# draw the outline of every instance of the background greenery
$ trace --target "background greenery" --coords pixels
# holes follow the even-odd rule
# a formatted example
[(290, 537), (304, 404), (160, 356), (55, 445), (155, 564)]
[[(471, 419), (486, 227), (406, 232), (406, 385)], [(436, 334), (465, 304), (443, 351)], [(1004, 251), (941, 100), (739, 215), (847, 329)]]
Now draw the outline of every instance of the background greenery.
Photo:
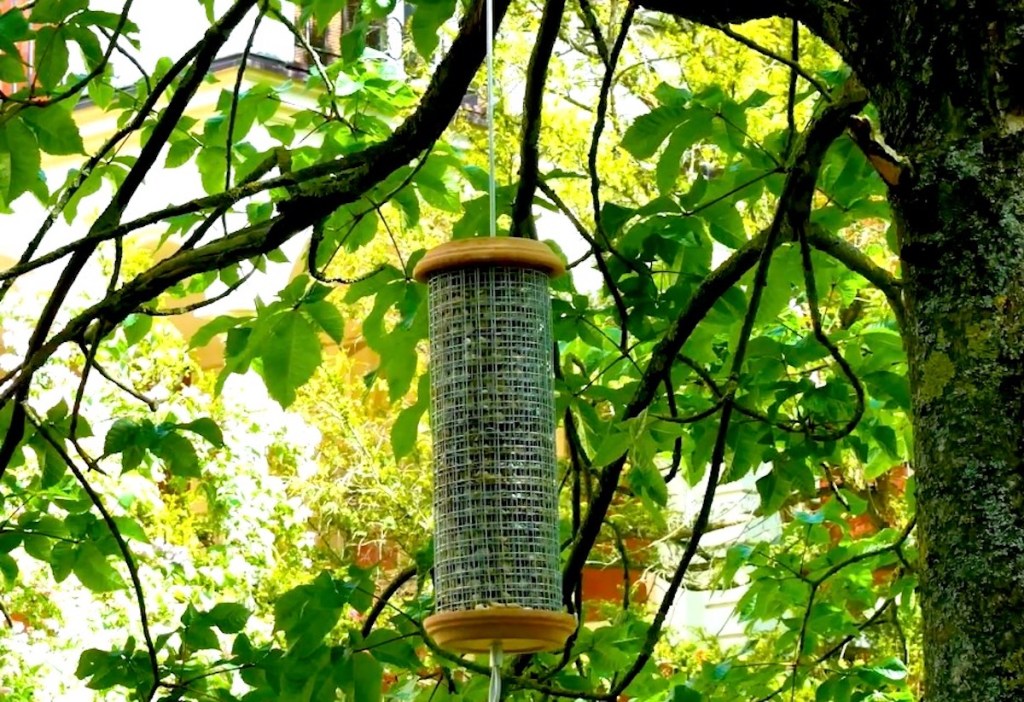
[[(136, 33), (127, 2), (121, 16), (91, 9), (87, 0), (41, 0), (0, 16), (0, 79), (22, 85), (0, 103), (0, 204), (10, 209), (33, 197), (51, 214), (91, 227), (57, 266), (89, 271), (103, 282), (88, 291), (42, 295), (12, 284), (41, 263), (33, 251), (3, 275), (4, 425), (10, 427), (0, 490), (0, 599), (8, 626), (0, 638), (0, 682), (8, 699), (314, 700), (479, 700), (485, 693), (484, 668), (433, 648), (420, 626), (431, 607), (424, 290), (409, 275), (425, 248), (445, 239), (486, 233), (484, 133), (463, 111), (439, 141), (405, 141), (435, 83), (454, 69), (433, 59), (476, 23), (477, 7), (425, 0), (413, 4), (403, 74), (364, 45), (367, 27), (392, 8), (366, 1), (338, 56), (312, 68), (307, 82), (316, 106), (282, 109), (278, 84), (224, 91), (212, 115), (192, 119), (185, 110), (225, 36), (265, 22), (295, 26), (275, 2), (206, 3), (213, 28), (192, 55), (164, 60), (130, 89), (112, 83), (106, 62), (117, 36), (129, 52)], [(921, 675), (908, 388), (885, 187), (845, 126), (867, 99), (832, 52), (786, 20), (714, 29), (617, 4), (581, 4), (560, 14), (538, 139), (537, 211), (564, 214), (588, 252), (569, 266), (598, 271), (600, 289), (578, 289), (569, 275), (555, 282), (558, 408), (567, 448), (562, 464), (567, 607), (580, 614), (600, 607), (603, 624), (580, 629), (564, 652), (512, 660), (506, 666), (507, 699), (804, 700), (917, 699)], [(761, 515), (781, 514), (782, 532), (701, 554), (716, 587), (747, 584), (738, 608), (751, 642), (723, 651), (712, 638), (683, 642), (663, 638), (666, 613), (696, 555), (717, 487), (754, 472)], [(499, 228), (523, 233), (530, 224), (512, 212), (533, 114), (520, 103), (538, 78), (528, 67), (542, 21), (541, 7), (527, 3), (509, 10), (498, 41)], [(245, 290), (250, 270), (282, 258), (276, 226), (302, 207), (309, 210), (308, 270), (280, 290), (252, 290), (252, 312), (213, 319), (190, 344), (224, 340), (223, 369), (199, 369), (164, 314), (219, 282)], [(603, 553), (625, 569), (643, 560), (666, 580), (665, 604), (585, 602), (579, 584), (583, 565)], [(128, 221), (123, 210), (147, 169), (194, 167), (208, 197)], [(658, 540), (679, 526), (668, 506), (671, 485), (683, 482), (704, 506), (667, 562), (623, 547), (630, 537)], [(71, 110), (86, 95), (126, 130), (88, 155)], [(46, 155), (83, 155), (65, 183), (45, 183), (38, 170)], [(783, 220), (777, 206), (802, 186), (810, 215), (805, 227)], [(373, 371), (353, 360), (345, 345), (350, 323), (380, 359)], [(335, 0), (303, 0), (302, 17), (325, 23), (344, 9)], [(180, 253), (161, 262), (153, 241), (135, 235), (151, 224)], [(78, 208), (86, 195), (114, 193), (92, 222)], [(384, 162), (397, 142), (392, 170), (372, 181), (367, 153)], [(218, 236), (213, 225), (230, 212), (241, 231)], [(31, 66), (19, 59), (17, 43), (37, 43)], [(45, 346), (51, 309), (60, 315), (53, 347)], [(80, 54), (89, 73), (69, 73), (68, 56)]]

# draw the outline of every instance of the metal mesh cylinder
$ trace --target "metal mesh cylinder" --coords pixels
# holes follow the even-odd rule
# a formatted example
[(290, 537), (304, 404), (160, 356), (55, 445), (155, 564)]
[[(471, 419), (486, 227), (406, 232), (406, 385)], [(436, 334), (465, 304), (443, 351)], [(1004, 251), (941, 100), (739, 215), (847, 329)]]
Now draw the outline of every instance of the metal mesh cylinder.
[(510, 266), (483, 266), (442, 271), (429, 279), (431, 406), (435, 476), (435, 593), (438, 612), (453, 612), (505, 606), (554, 611), (561, 609), (552, 373), (551, 311), (547, 272)]

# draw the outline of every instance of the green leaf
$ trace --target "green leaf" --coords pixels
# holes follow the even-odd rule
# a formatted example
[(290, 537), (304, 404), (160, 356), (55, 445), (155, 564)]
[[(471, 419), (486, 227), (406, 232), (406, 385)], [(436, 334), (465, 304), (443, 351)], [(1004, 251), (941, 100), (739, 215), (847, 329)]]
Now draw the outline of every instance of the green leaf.
[(88, 0), (37, 0), (33, 6), (31, 17), (33, 23), (60, 23), (66, 21), (71, 15), (88, 7)]
[(77, 551), (74, 543), (61, 541), (54, 544), (51, 550), (50, 559), (51, 570), (55, 581), (59, 583), (64, 581), (71, 573), (74, 567), (77, 557)]
[(426, 405), (418, 402), (415, 405), (405, 408), (399, 412), (392, 426), (391, 437), (392, 450), (396, 461), (410, 454), (413, 450), (420, 431), (420, 421), (426, 410)]
[(747, 240), (742, 217), (731, 201), (724, 201), (706, 209), (702, 215), (707, 222), (709, 234), (717, 241), (731, 248), (736, 249), (743, 245)]
[(223, 435), (220, 428), (214, 420), (208, 417), (202, 417), (186, 423), (180, 423), (176, 425), (177, 428), (186, 430), (199, 435), (212, 445), (219, 448), (224, 446), (224, 442)]
[(700, 693), (692, 688), (685, 685), (676, 685), (673, 689), (668, 702), (700, 702), (704, 699)]
[(382, 628), (373, 630), (360, 647), (364, 651), (371, 653), (376, 659), (384, 663), (415, 671), (421, 664), (419, 656), (407, 637), (394, 630)]
[(122, 453), (122, 472), (127, 472), (139, 467), (144, 459), (146, 454), (146, 450), (143, 446), (135, 445), (130, 445), (125, 448)]
[(894, 658), (890, 658), (874, 666), (869, 666), (857, 670), (857, 675), (866, 681), (868, 684), (876, 686), (890, 682), (896, 682), (903, 681), (907, 675), (907, 671), (906, 667), (900, 659)]
[(673, 106), (682, 106), (689, 102), (692, 98), (692, 94), (687, 88), (676, 87), (662, 81), (653, 91), (654, 96), (662, 105)]
[(15, 532), (8, 532), (4, 533), (0, 533), (0, 553), (8, 553), (19, 546), (22, 541), (22, 535)]
[(114, 87), (110, 84), (109, 78), (105, 78), (94, 80), (89, 83), (87, 90), (89, 98), (99, 107), (106, 111), (114, 97)]
[(416, 3), (410, 26), (414, 45), (418, 53), (425, 58), (430, 58), (439, 43), (439, 30), (442, 24), (454, 14), (456, 6), (455, 0), (421, 0)]
[(113, 518), (116, 525), (123, 536), (130, 538), (143, 543), (151, 543), (142, 526), (132, 518), (124, 516), (118, 516)]
[(345, 593), (336, 588), (333, 580), (328, 573), (321, 573), (313, 582), (299, 586), (283, 594), (275, 603), (274, 609), (275, 619), (275, 629), (284, 632), (292, 654), (300, 658), (304, 657), (320, 646), (323, 640), (339, 621), (342, 609), (347, 600)]
[(125, 585), (123, 578), (113, 567), (104, 555), (92, 543), (86, 542), (79, 546), (73, 569), (74, 574), (85, 587), (94, 592), (108, 592), (123, 589)]
[(383, 671), (380, 664), (371, 654), (363, 652), (357, 652), (352, 655), (352, 680), (354, 695), (352, 699), (356, 702), (379, 702), (382, 698), (381, 692)]
[(595, 469), (608, 465), (624, 455), (632, 444), (632, 435), (628, 429), (619, 427), (609, 432), (602, 440), (591, 460), (591, 467)]
[(208, 621), (226, 634), (232, 634), (240, 632), (245, 626), (251, 614), (250, 610), (238, 603), (219, 603), (203, 616), (203, 621)]
[(364, 569), (351, 564), (348, 569), (349, 580), (343, 585), (351, 590), (348, 596), (348, 604), (358, 612), (364, 613), (373, 605), (375, 584), (373, 577), (374, 570), (372, 568)]
[(668, 143), (658, 162), (656, 170), (656, 182), (661, 193), (666, 193), (673, 189), (680, 172), (681, 160), (686, 151), (707, 135), (711, 128), (712, 120), (712, 114), (703, 108), (695, 108), (688, 111), (685, 120), (673, 130)]
[(622, 146), (636, 158), (643, 159), (650, 158), (670, 134), (688, 116), (688, 110), (680, 106), (663, 106), (656, 108), (649, 113), (638, 118), (626, 131), (623, 137)]
[(196, 164), (201, 176), (201, 182), (205, 192), (211, 194), (223, 191), (225, 187), (227, 150), (223, 147), (207, 144), (199, 150), (195, 158)]
[(45, 488), (54, 486), (64, 477), (68, 474), (68, 464), (66, 461), (49, 442), (43, 442), (46, 444), (42, 453), (43, 473), (39, 486)]
[(132, 314), (127, 316), (122, 324), (122, 328), (126, 341), (130, 347), (139, 343), (149, 332), (152, 328), (153, 320), (151, 316), (143, 314)]
[(8, 590), (13, 587), (17, 579), (19, 572), (18, 564), (13, 557), (6, 553), (0, 554), (0, 575), (3, 578), (4, 588)]
[(321, 362), (321, 345), (317, 333), (303, 315), (295, 312), (281, 314), (273, 324), (270, 335), (271, 342), (262, 351), (261, 357), (263, 362), (262, 374), (269, 394), (285, 408), (294, 402), (296, 389), (306, 383), (312, 376)]
[(171, 474), (180, 477), (200, 477), (200, 467), (198, 457), (192, 444), (187, 438), (175, 432), (171, 432), (162, 437), (159, 443), (153, 448), (153, 452), (162, 459)]
[(37, 31), (35, 43), (37, 57), (35, 64), (36, 74), (40, 83), (44, 89), (50, 90), (60, 83), (69, 68), (69, 56), (66, 33), (63, 28), (43, 27)]
[(26, 191), (37, 192), (37, 187), (40, 182), (40, 155), (35, 136), (22, 120), (12, 119), (6, 123), (0, 131), (0, 206), (10, 204)]
[(634, 493), (640, 496), (648, 498), (661, 507), (666, 507), (668, 499), (668, 489), (662, 476), (653, 463), (646, 461), (642, 461), (632, 464), (627, 474), (627, 483)]
[(47, 153), (59, 155), (84, 153), (84, 145), (77, 126), (70, 113), (60, 105), (46, 107), (30, 107), (23, 110), (18, 114), (35, 134), (40, 148)]
[(103, 48), (99, 45), (99, 41), (93, 33), (83, 27), (75, 25), (66, 25), (65, 30), (78, 46), (82, 52), (82, 56), (85, 60), (86, 68), (91, 71), (99, 66), (103, 61)]
[(109, 428), (104, 441), (104, 454), (109, 455), (120, 453), (130, 446), (134, 445), (140, 440), (140, 435), (139, 426), (132, 420), (125, 418), (118, 418)]
[(220, 642), (215, 632), (210, 627), (195, 624), (191, 624), (185, 629), (184, 636), (184, 642), (187, 647), (193, 650), (220, 650)]
[(324, 300), (304, 304), (302, 309), (307, 312), (314, 322), (334, 341), (339, 344), (343, 341), (345, 332), (345, 324), (343, 318), (335, 305)]
[(167, 168), (171, 169), (179, 167), (189, 162), (200, 145), (197, 140), (189, 136), (187, 136), (171, 143), (168, 149), (164, 165)]
[(22, 9), (16, 8), (0, 14), (0, 47), (13, 54), (17, 54), (16, 42), (29, 38), (29, 24)]
[(8, 197), (11, 187), (13, 175), (13, 159), (12, 155), (9, 151), (3, 150), (0, 153), (0, 205), (8, 201)]
[(201, 327), (194, 333), (189, 341), (189, 348), (201, 348), (210, 343), (215, 336), (222, 334), (249, 321), (251, 317), (225, 316), (219, 316)]
[(888, 401), (887, 405), (895, 409), (910, 409), (910, 394), (909, 383), (906, 375), (894, 373), (889, 371), (880, 371), (878, 372), (863, 374), (862, 379), (870, 394), (879, 399)]

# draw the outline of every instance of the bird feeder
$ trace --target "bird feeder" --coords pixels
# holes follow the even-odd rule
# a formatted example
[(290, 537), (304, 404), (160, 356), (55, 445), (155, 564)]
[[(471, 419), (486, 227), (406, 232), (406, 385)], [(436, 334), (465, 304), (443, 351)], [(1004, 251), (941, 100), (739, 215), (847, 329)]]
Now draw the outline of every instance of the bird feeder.
[(494, 651), (496, 646), (509, 654), (560, 649), (575, 628), (575, 618), (562, 610), (555, 455), (555, 428), (549, 279), (564, 272), (563, 264), (544, 243), (514, 238), (480, 238), (449, 242), (430, 251), (415, 268), (415, 279), (428, 283), (435, 534), (434, 584), (437, 613), (425, 620), (426, 631), (442, 648), (463, 653)]

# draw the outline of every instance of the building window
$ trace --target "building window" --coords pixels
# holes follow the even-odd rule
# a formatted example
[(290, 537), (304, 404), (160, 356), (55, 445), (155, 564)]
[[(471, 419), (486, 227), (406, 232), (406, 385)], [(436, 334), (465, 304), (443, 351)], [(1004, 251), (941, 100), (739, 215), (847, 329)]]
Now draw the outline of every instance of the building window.
[[(312, 17), (299, 24), (309, 45), (316, 51), (321, 62), (327, 64), (342, 56), (342, 43), (344, 37), (358, 28), (361, 0), (346, 0), (343, 10), (333, 17), (325, 26), (320, 26)], [(375, 20), (370, 22), (366, 30), (365, 43), (367, 47), (386, 52), (388, 48), (386, 20)], [(304, 48), (296, 45), (296, 62), (307, 67), (311, 60)]]

